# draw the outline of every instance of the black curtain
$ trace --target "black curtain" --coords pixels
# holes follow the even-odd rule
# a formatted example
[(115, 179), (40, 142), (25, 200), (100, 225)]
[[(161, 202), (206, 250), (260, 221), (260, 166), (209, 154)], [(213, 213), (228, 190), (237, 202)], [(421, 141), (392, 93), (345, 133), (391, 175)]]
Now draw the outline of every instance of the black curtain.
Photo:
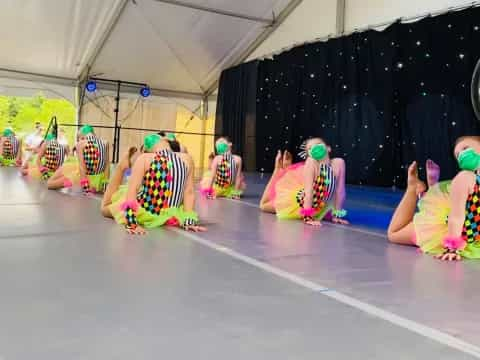
[(257, 93), (257, 137), (256, 146), (257, 170), (271, 172), (276, 151), (284, 148), (298, 154), (300, 144), (308, 137), (319, 136), (325, 139), (332, 148), (332, 155), (345, 158), (347, 165), (347, 183), (384, 186), (405, 185), (407, 165), (414, 160), (420, 161), (421, 176), (424, 176), (424, 163), (429, 157), (442, 167), (442, 178), (452, 178), (457, 170), (452, 153), (455, 138), (465, 134), (480, 134), (480, 127), (470, 103), (470, 82), (476, 62), (480, 55), (480, 9), (473, 8), (424, 19), (415, 23), (406, 24), (396, 23), (381, 32), (369, 31), (326, 41), (301, 46), (259, 63)]
[[(243, 156), (246, 169), (251, 170), (255, 168), (255, 150), (256, 110), (256, 100), (257, 78), (258, 61), (253, 61), (223, 71), (220, 78), (216, 114), (216, 133), (229, 137), (233, 143), (235, 153)], [(245, 149), (252, 149), (246, 153)]]

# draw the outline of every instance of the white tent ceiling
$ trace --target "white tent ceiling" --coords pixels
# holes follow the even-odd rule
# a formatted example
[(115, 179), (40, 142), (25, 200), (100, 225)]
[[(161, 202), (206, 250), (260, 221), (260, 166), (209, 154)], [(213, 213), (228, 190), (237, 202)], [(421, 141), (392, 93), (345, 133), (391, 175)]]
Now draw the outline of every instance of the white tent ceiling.
[[(25, 78), (34, 74), (45, 75), (53, 82), (75, 82), (87, 73), (106, 78), (145, 83), (155, 89), (171, 90), (180, 93), (203, 94), (214, 86), (222, 69), (234, 63), (257, 38), (271, 25), (268, 21), (273, 19), (273, 12), (277, 15), (301, 1), (283, 0), (117, 0), (2, 0), (0, 32), (9, 35), (2, 38), (2, 50), (0, 54), (0, 75)], [(256, 18), (255, 20), (242, 18), (233, 14)]]

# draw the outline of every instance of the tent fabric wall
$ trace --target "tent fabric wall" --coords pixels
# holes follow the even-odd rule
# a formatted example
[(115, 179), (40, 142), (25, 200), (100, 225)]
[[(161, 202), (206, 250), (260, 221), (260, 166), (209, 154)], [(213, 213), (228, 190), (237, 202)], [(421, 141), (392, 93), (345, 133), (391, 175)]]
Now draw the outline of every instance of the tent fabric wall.
[[(249, 56), (248, 61), (266, 56), (305, 42), (311, 42), (318, 38), (323, 38), (329, 35), (334, 35), (336, 30), (337, 0), (304, 0), (275, 31), (270, 37)], [(420, 1), (412, 0), (397, 1), (391, 0), (345, 0), (345, 31), (348, 32), (356, 29), (391, 21), (392, 22), (401, 17), (409, 17), (437, 11), (456, 6), (469, 6), (473, 1), (461, 0), (424, 0)]]
[[(199, 108), (200, 103), (188, 99), (152, 97), (145, 100), (137, 97), (128, 96), (120, 99), (119, 122), (123, 128), (134, 128), (155, 129), (167, 131), (178, 132), (177, 139), (186, 146), (194, 161), (196, 168), (200, 170), (206, 166), (208, 155), (213, 150), (213, 136), (200, 136), (204, 129), (206, 134), (213, 134), (215, 119), (214, 114), (210, 114), (204, 127), (199, 116), (193, 112)], [(103, 95), (95, 99), (91, 98), (82, 106), (80, 123), (113, 127), (115, 122), (113, 110), (116, 98), (111, 94)], [(120, 154), (124, 153), (132, 146), (140, 147), (143, 141), (144, 136), (153, 132), (151, 131), (121, 129)], [(97, 127), (96, 132), (99, 136), (106, 140), (113, 146), (113, 129)], [(202, 156), (202, 141), (205, 149)], [(194, 134), (181, 134), (185, 132)], [(197, 170), (197, 175), (201, 174)]]
[(6, 78), (0, 77), (0, 95), (7, 96), (12, 96), (31, 97), (41, 93), (46, 97), (51, 98), (62, 98), (76, 105), (75, 92), (75, 87), (48, 83)]
[(70, 0), (53, 1), (23, 0), (3, 0), (1, 12), (0, 33), (9, 35), (2, 37), (2, 50), (0, 54), (0, 68), (58, 76), (74, 79), (80, 75), (80, 71), (85, 67), (101, 38), (122, 2), (121, 0), (84, 0), (80, 1)]
[(420, 1), (410, 0), (399, 1), (389, 0), (346, 0), (345, 13), (345, 31), (352, 31), (357, 28), (363, 28), (372, 25), (379, 24), (384, 22), (393, 21), (401, 17), (410, 17), (437, 11), (445, 10), (446, 8), (472, 4), (472, 1), (458, 0), (424, 0)]

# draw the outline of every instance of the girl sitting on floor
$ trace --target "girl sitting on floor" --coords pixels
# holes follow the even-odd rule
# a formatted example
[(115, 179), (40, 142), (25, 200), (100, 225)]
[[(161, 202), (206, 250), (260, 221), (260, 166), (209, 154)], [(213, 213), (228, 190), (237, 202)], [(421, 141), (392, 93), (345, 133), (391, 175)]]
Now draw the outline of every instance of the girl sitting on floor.
[(179, 226), (186, 230), (197, 232), (207, 230), (198, 225), (198, 217), (194, 210), (194, 182), (193, 177), (194, 165), (191, 157), (187, 154), (172, 152), (168, 141), (157, 134), (146, 136), (144, 143), (145, 153), (141, 154), (134, 162), (132, 172), (127, 185), (121, 185), (126, 170), (131, 166), (130, 153), (126, 155), (118, 165), (104, 195), (101, 208), (103, 216), (115, 219), (118, 224), (124, 225), (129, 234), (145, 234), (144, 228), (153, 228), (165, 225)]
[(213, 199), (217, 197), (225, 197), (235, 199), (239, 199), (246, 187), (242, 171), (242, 157), (232, 154), (232, 143), (225, 137), (221, 137), (216, 141), (215, 146), (217, 154), (212, 161), (210, 167), (201, 182), (201, 193), (208, 198)]
[(292, 157), (287, 151), (282, 155), (279, 150), (276, 158), (274, 171), (261, 199), (260, 208), (263, 212), (275, 213), (279, 219), (302, 219), (307, 225), (320, 226), (323, 218), (330, 213), (332, 222), (342, 224), (349, 224), (345, 219), (347, 212), (343, 208), (345, 200), (345, 163), (343, 159), (339, 158), (330, 159), (329, 154), (331, 149), (321, 138), (312, 138), (305, 143), (305, 152), (300, 155), (306, 157), (306, 161), (292, 165)]
[(85, 194), (96, 192), (98, 193), (103, 192), (108, 182), (110, 172), (109, 159), (109, 143), (96, 136), (93, 127), (85, 124), (80, 130), (78, 137), (79, 141), (75, 147), (75, 151), (77, 155), (78, 161), (65, 164), (57, 170), (47, 183), (49, 189), (55, 190), (76, 185), (80, 185)]
[(22, 170), (22, 175), (26, 176), (27, 175), (37, 179), (47, 180), (62, 166), (68, 154), (68, 149), (64, 146), (60, 144), (54, 134), (50, 133), (40, 145), (38, 149), (35, 164), (28, 164)]
[(419, 246), (422, 251), (433, 255), (442, 260), (480, 259), (480, 253), (480, 156), (480, 136), (466, 136), (457, 139), (454, 149), (454, 155), (457, 160), (461, 170), (452, 181), (438, 182), (439, 168), (431, 161), (427, 161), (428, 190), (417, 204), (420, 212), (416, 213), (418, 194), (425, 186), (418, 178), (416, 161), (412, 163), (408, 170), (408, 176), (407, 189), (391, 220), (388, 231), (388, 239), (394, 243)]
[(0, 166), (21, 166), (22, 160), (22, 142), (15, 134), (12, 129), (5, 129), (0, 140)]

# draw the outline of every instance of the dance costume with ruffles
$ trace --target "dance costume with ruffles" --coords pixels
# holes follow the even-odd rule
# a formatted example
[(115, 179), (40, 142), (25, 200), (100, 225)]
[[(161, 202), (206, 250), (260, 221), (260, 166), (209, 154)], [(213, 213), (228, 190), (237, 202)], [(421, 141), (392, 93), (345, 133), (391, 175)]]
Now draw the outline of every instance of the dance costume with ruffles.
[[(437, 184), (430, 188), (422, 199), (418, 203), (419, 212), (414, 216), (415, 242), (423, 252), (436, 255), (444, 252), (444, 246), (443, 242), (448, 233), (448, 217), (451, 209), (450, 202), (450, 189), (451, 181), (445, 181)], [(469, 259), (480, 259), (480, 174), (477, 172), (473, 191), (467, 198), (465, 209), (465, 218), (461, 236), (466, 242), (466, 247), (458, 252), (462, 257)]]
[(20, 149), (20, 143), (18, 139), (14, 136), (9, 136), (4, 138), (3, 143), (3, 152), (0, 157), (0, 164), (3, 166), (12, 166), (16, 165), (17, 156)]
[(81, 179), (78, 161), (73, 162), (63, 165), (63, 173), (68, 182), (72, 185), (87, 184), (88, 182), (89, 190), (97, 192), (103, 192), (108, 181), (105, 172), (108, 165), (107, 153), (107, 143), (101, 139), (90, 133), (86, 138), (86, 143), (82, 153), (86, 169), (86, 179)]
[(185, 226), (196, 225), (198, 221), (198, 215), (193, 211), (185, 211), (183, 207), (184, 195), (188, 173), (188, 169), (186, 165), (179, 155), (169, 150), (163, 150), (156, 153), (155, 154), (151, 163), (143, 178), (142, 184), (134, 202), (125, 201), (128, 189), (128, 185), (123, 185), (116, 191), (112, 197), (112, 203), (109, 208), (116, 222), (131, 228), (140, 225), (147, 228), (153, 228), (165, 225), (170, 225)]
[[(301, 163), (293, 165), (277, 174), (273, 180), (269, 196), (274, 205), (278, 219), (299, 219), (303, 218), (302, 211), (304, 204), (305, 193), (304, 188), (304, 163)], [(313, 213), (311, 217), (317, 220), (323, 219), (333, 208), (332, 200), (334, 199), (336, 185), (336, 181), (331, 164), (321, 163), (319, 175), (315, 179), (313, 185), (313, 192), (312, 207)]]
[[(237, 176), (243, 176), (238, 174), (238, 167), (234, 157), (231, 153), (225, 153), (221, 158), (218, 164), (215, 174), (212, 189), (207, 188), (211, 178), (211, 171), (206, 172), (201, 182), (201, 190), (205, 195), (214, 195), (217, 197), (225, 197), (229, 198), (241, 196), (246, 187), (245, 182), (243, 178), (240, 179), (240, 187), (238, 190), (236, 187)], [(209, 193), (213, 191), (213, 194)]]
[(45, 180), (50, 178), (54, 173), (57, 169), (63, 165), (67, 156), (67, 148), (59, 143), (56, 139), (51, 140), (46, 140), (45, 144), (46, 146), (44, 156), (41, 160), (43, 166), (40, 168), (34, 164), (30, 164), (30, 167), (28, 171), (29, 176), (33, 178), (39, 179), (41, 178)]

